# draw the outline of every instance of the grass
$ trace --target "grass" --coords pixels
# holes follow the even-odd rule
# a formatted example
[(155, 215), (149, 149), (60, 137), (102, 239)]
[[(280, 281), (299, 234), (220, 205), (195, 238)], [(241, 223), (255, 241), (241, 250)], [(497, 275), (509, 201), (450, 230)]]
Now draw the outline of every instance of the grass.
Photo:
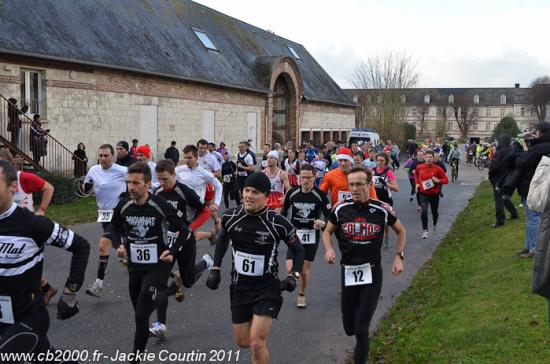
[(97, 206), (95, 197), (86, 197), (73, 202), (59, 205), (53, 204), (49, 206), (46, 213), (46, 217), (63, 225), (69, 225), (97, 221)]
[[(523, 247), (525, 228), (524, 219), (509, 221), (504, 227), (497, 229), (489, 228), (494, 221), (494, 207), (491, 186), (484, 182), (466, 208), (458, 217), (450, 232), (434, 253), (432, 259), (418, 272), (409, 288), (399, 298), (371, 339), (370, 362), (381, 363), (550, 363), (550, 329), (548, 324), (546, 299), (530, 294), (532, 267), (532, 260), (521, 260), (515, 253)], [(414, 249), (414, 244), (410, 244), (409, 249)]]

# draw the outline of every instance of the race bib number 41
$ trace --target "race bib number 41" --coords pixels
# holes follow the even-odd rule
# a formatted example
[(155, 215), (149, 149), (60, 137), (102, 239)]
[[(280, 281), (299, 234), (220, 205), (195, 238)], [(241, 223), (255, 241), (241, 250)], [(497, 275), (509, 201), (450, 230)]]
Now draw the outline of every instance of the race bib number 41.
[(365, 263), (367, 264), (352, 266), (344, 266), (345, 270), (345, 286), (352, 286), (370, 284), (372, 283), (372, 275), (370, 263)]
[(14, 318), (11, 300), (11, 296), (0, 296), (0, 323), (9, 324), (14, 324)]
[(242, 252), (238, 251), (234, 251), (234, 262), (236, 271), (240, 274), (251, 276), (263, 276), (264, 261), (265, 257), (262, 255), (256, 255)]
[(435, 185), (433, 180), (431, 179), (423, 181), (422, 180), (422, 185), (424, 190), (427, 190), (433, 188), (434, 186)]
[(111, 221), (113, 217), (114, 210), (98, 210), (98, 217), (97, 222), (102, 223), (104, 223), (111, 222)]
[(131, 257), (131, 262), (138, 264), (154, 264), (158, 263), (157, 244), (138, 244), (130, 243)]
[(302, 229), (304, 230), (297, 230), (296, 233), (302, 244), (315, 244), (316, 242), (316, 235), (315, 230), (309, 230)]

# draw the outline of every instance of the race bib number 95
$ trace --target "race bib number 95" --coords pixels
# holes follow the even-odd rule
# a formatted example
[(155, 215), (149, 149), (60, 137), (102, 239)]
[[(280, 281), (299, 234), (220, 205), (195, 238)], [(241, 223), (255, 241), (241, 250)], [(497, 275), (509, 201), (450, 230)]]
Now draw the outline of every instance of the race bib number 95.
[(98, 210), (98, 217), (97, 222), (102, 223), (104, 223), (111, 222), (111, 221), (113, 217), (114, 210)]

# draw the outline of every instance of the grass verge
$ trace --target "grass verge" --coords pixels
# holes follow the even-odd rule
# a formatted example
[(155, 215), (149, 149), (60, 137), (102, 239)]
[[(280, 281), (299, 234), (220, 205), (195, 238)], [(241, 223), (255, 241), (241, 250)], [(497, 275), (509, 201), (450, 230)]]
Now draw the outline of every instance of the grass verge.
[[(411, 285), (399, 298), (371, 339), (370, 362), (379, 363), (546, 363), (550, 361), (550, 332), (547, 315), (547, 301), (540, 296), (530, 294), (532, 267), (532, 260), (521, 260), (515, 253), (523, 247), (525, 227), (522, 210), (520, 220), (508, 221), (504, 227), (496, 229), (490, 227), (494, 222), (494, 206), (491, 187), (486, 181), (480, 187), (467, 207), (457, 218), (451, 230), (433, 255), (431, 260), (417, 273)], [(412, 243), (408, 249), (415, 249)]]
[(46, 213), (46, 217), (63, 225), (69, 225), (97, 221), (97, 206), (95, 197), (87, 197), (65, 204), (53, 204), (49, 206)]

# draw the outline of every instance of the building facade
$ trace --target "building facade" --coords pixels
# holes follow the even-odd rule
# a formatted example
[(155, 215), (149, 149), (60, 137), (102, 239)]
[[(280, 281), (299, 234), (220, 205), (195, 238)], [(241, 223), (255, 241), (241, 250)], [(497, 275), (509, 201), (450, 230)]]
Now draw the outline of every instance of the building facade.
[[(355, 126), (355, 104), (318, 64), (302, 45), (253, 26), (191, 1), (125, 0), (110, 3), (53, 1), (39, 2), (21, 0), (0, 5), (0, 95), (29, 103), (29, 114), (42, 114), (44, 127), (51, 130), (51, 134), (71, 150), (82, 141), (91, 152), (102, 144), (137, 138), (141, 144), (150, 144), (155, 157), (160, 156), (173, 139), (180, 148), (201, 138), (216, 142), (224, 141), (230, 150), (235, 151), (239, 141), (250, 140), (256, 150), (264, 143), (313, 140), (318, 143), (345, 138), (348, 130)], [(34, 11), (26, 17), (14, 17), (9, 14), (23, 14), (30, 8)]]

